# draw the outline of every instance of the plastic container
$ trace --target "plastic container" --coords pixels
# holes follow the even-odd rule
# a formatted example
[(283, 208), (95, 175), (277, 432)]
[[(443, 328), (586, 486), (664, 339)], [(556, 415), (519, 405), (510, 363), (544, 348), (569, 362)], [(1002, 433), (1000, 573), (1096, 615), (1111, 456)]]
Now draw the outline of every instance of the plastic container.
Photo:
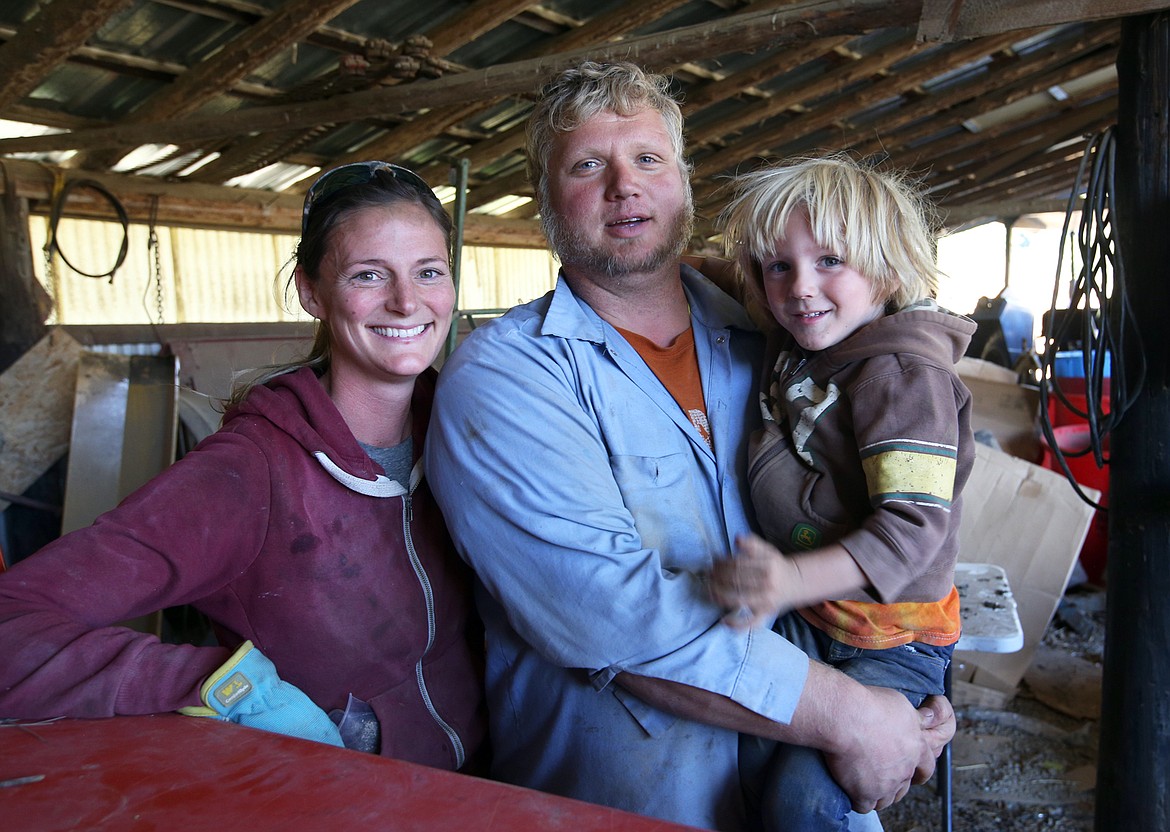
[[(1106, 512), (1098, 510), (1094, 514), (1089, 530), (1079, 555), (1079, 559), (1091, 583), (1104, 585), (1108, 548), (1108, 525)], [(1099, 490), (1102, 496), (1096, 501), (1102, 506), (1108, 506), (1109, 472), (1108, 461), (1100, 469), (1090, 451), (1082, 456), (1065, 456), (1065, 461), (1076, 482), (1082, 485)], [(1053, 433), (1058, 448), (1067, 454), (1078, 453), (1088, 450), (1090, 443), (1089, 426), (1081, 422), (1054, 427)], [(1042, 466), (1065, 476), (1048, 442), (1041, 436), (1043, 451)], [(1103, 452), (1108, 456), (1108, 436)]]
[[(1050, 388), (1048, 399), (1048, 406), (1050, 421), (1053, 426), (1082, 426), (1088, 431), (1087, 417), (1080, 415), (1087, 413), (1087, 400), (1083, 379), (1063, 379), (1059, 382), (1061, 391), (1068, 405)], [(1108, 379), (1104, 379), (1101, 404), (1104, 413), (1110, 413), (1110, 405)]]
[[(1058, 378), (1085, 378), (1083, 352), (1079, 350), (1057, 351), (1053, 362), (1053, 375)], [(1108, 379), (1111, 375), (1111, 354), (1107, 351), (1104, 358), (1103, 377)]]

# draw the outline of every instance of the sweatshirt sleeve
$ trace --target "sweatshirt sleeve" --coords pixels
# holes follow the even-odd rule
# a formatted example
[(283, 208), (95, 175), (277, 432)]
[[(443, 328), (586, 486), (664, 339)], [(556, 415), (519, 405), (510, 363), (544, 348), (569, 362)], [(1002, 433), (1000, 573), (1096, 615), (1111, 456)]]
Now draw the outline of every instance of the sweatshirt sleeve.
[(89, 526), (62, 537), (0, 575), (0, 718), (98, 717), (170, 711), (199, 702), (198, 689), (203, 679), (229, 657), (225, 648), (164, 644), (154, 636), (122, 627), (118, 623), (171, 606), (192, 603), (222, 588), (255, 558), (267, 530), (269, 474), (262, 452), (253, 442), (229, 432), (217, 433)]
[(840, 540), (866, 574), (882, 602), (896, 600), (908, 585), (954, 559), (946, 549), (957, 516), (951, 511), (958, 494), (956, 483), (961, 429), (960, 408), (951, 371), (924, 362), (904, 368), (902, 372), (874, 374), (850, 391), (854, 425), (872, 511), (861, 527)]

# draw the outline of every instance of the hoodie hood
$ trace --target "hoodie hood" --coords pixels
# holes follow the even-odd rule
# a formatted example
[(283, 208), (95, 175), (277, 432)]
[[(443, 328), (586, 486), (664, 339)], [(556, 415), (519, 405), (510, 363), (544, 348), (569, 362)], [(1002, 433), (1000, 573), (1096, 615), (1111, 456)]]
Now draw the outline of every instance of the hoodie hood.
[(822, 351), (821, 358), (830, 367), (842, 367), (883, 354), (912, 354), (945, 366), (955, 365), (963, 356), (976, 329), (976, 324), (970, 319), (941, 308), (934, 300), (926, 299), (900, 311), (879, 318), (839, 343)]
[(225, 413), (223, 426), (230, 429), (237, 420), (263, 419), (296, 441), (309, 455), (314, 456), (334, 479), (354, 491), (376, 497), (399, 496), (413, 490), (422, 474), (416, 460), (421, 450), (434, 386), (434, 371), (430, 370), (418, 378), (412, 403), (416, 464), (407, 489), (386, 477), (380, 466), (363, 450), (312, 369), (304, 367), (279, 376), (264, 385), (255, 387), (240, 404)]

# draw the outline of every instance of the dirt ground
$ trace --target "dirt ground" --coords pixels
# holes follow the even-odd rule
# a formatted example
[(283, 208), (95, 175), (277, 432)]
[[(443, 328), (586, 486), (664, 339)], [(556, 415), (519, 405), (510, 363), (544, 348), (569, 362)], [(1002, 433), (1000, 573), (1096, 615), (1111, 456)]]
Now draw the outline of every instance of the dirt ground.
[[(954, 695), (959, 730), (953, 745), (953, 829), (957, 832), (1021, 832), (1035, 830), (1058, 830), (1062, 832), (1092, 832), (1100, 708), (1101, 668), (1104, 644), (1104, 590), (1084, 585), (1068, 589), (1015, 696), (998, 706), (965, 702), (961, 688)], [(886, 832), (932, 832), (941, 829), (941, 806), (933, 780), (912, 790), (902, 802), (880, 813)]]

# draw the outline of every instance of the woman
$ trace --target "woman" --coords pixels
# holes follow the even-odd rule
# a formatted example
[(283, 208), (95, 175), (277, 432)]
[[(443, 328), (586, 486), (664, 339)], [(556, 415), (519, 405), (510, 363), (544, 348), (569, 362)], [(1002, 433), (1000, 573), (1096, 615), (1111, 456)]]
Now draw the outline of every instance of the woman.
[[(425, 181), (404, 168), (380, 162), (344, 165), (321, 176), (306, 196), (294, 276), (301, 304), (318, 322), (314, 346), (304, 362), (275, 370), (229, 403), (221, 429), (90, 527), (62, 537), (0, 577), (0, 718), (95, 717), (177, 710), (450, 769), (464, 768), (484, 738), (479, 636), (471, 610), (469, 583), (421, 473), (420, 459), (435, 377), (430, 366), (445, 342), (456, 297), (450, 272), (452, 223)], [(161, 608), (190, 603), (210, 617), (222, 646), (173, 645), (113, 624)]]

